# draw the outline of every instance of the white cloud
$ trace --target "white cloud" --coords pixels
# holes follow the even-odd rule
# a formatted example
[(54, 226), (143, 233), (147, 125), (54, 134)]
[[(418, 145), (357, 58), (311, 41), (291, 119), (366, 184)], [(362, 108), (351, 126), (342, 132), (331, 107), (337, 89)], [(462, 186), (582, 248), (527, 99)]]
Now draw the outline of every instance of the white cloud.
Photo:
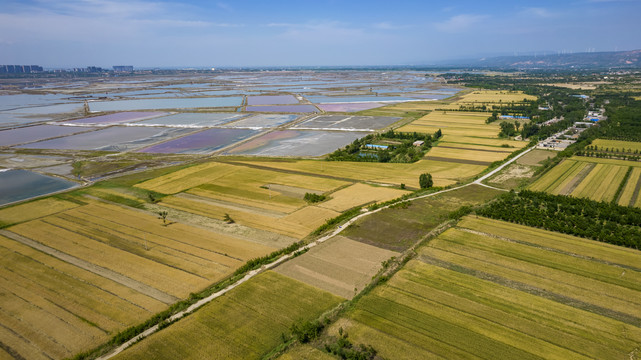
[(526, 8), (519, 12), (519, 16), (520, 15), (528, 17), (549, 18), (557, 17), (558, 15), (557, 14), (552, 12), (547, 9), (539, 7), (528, 7), (530, 8)]
[(373, 23), (373, 28), (375, 28), (381, 30), (395, 30), (406, 29), (412, 26), (410, 25), (399, 25), (388, 22), (382, 22), (374, 24)]
[(221, 9), (229, 12), (233, 11), (233, 8), (228, 3), (222, 2), (218, 2), (217, 1), (216, 6)]
[(437, 29), (443, 32), (458, 33), (463, 32), (488, 19), (488, 16), (484, 15), (465, 14), (461, 14), (452, 17), (447, 20), (443, 22), (439, 22), (434, 24)]

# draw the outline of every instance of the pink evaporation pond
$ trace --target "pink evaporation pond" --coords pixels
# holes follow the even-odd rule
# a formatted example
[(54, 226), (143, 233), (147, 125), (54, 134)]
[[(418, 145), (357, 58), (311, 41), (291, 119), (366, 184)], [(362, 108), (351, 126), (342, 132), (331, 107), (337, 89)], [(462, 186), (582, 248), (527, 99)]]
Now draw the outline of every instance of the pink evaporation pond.
[(299, 104), (299, 101), (292, 95), (276, 95), (272, 96), (267, 95), (263, 96), (248, 96), (247, 105), (265, 105), (280, 104), (284, 105), (289, 104)]
[(368, 102), (366, 103), (342, 103), (322, 104), (318, 104), (318, 107), (324, 111), (329, 112), (353, 112), (371, 109), (381, 107), (389, 104), (376, 103), (372, 102)]
[(94, 130), (95, 128), (65, 126), (45, 125), (39, 125), (20, 128), (4, 130), (0, 131), (0, 146), (10, 146), (38, 141), (56, 137), (65, 136), (87, 131)]
[(64, 124), (77, 125), (96, 125), (100, 126), (132, 122), (153, 118), (169, 114), (165, 112), (120, 112), (117, 113), (73, 120), (64, 122)]
[(166, 153), (199, 154), (207, 154), (235, 143), (245, 139), (258, 133), (256, 130), (240, 129), (227, 128), (223, 129), (216, 128), (203, 131), (175, 139), (140, 150), (137, 152), (150, 153)]
[(269, 105), (261, 106), (247, 106), (245, 111), (252, 112), (272, 112), (295, 113), (305, 113), (318, 112), (318, 110), (315, 106), (311, 105), (304, 104), (302, 105), (279, 105), (267, 106)]

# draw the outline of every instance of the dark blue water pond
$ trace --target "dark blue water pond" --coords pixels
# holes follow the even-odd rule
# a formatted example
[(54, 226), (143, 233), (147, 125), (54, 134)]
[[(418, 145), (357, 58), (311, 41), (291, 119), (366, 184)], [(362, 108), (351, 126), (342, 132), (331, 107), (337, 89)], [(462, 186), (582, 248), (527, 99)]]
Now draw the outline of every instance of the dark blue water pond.
[(7, 170), (5, 171), (0, 171), (0, 205), (6, 204), (48, 194), (68, 189), (78, 185), (73, 182), (44, 175), (24, 170)]

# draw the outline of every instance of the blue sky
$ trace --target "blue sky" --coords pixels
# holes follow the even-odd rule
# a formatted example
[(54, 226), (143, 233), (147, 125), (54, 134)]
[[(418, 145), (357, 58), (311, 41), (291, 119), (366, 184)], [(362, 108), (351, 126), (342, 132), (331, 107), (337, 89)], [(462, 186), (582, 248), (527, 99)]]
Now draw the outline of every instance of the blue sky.
[(228, 1), (88, 0), (0, 0), (0, 64), (38, 64), (48, 67), (132, 65), (140, 67), (167, 66), (197, 66), (380, 65), (425, 64), (446, 59), (469, 58), (505, 54), (629, 50), (641, 48), (641, 0), (497, 1), (429, 1), (395, 0), (345, 1), (332, 0), (266, 1), (246, 0)]

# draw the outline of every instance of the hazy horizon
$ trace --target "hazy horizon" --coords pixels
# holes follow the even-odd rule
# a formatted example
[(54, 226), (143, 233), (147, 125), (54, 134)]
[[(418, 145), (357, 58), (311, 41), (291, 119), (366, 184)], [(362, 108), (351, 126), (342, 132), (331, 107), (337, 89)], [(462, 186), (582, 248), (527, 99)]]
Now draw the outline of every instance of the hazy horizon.
[(495, 1), (482, 3), (470, 1), (439, 2), (405, 1), (352, 1), (348, 3), (334, 0), (316, 1), (311, 4), (291, 1), (263, 2), (253, 0), (236, 2), (121, 0), (7, 0), (0, 10), (0, 64), (37, 64), (48, 68), (67, 67), (130, 65), (137, 67), (230, 67), (418, 65), (447, 60), (502, 55), (629, 50), (641, 48), (639, 44), (641, 2), (633, 0), (579, 0), (571, 2), (539, 1), (535, 8), (523, 2)]

